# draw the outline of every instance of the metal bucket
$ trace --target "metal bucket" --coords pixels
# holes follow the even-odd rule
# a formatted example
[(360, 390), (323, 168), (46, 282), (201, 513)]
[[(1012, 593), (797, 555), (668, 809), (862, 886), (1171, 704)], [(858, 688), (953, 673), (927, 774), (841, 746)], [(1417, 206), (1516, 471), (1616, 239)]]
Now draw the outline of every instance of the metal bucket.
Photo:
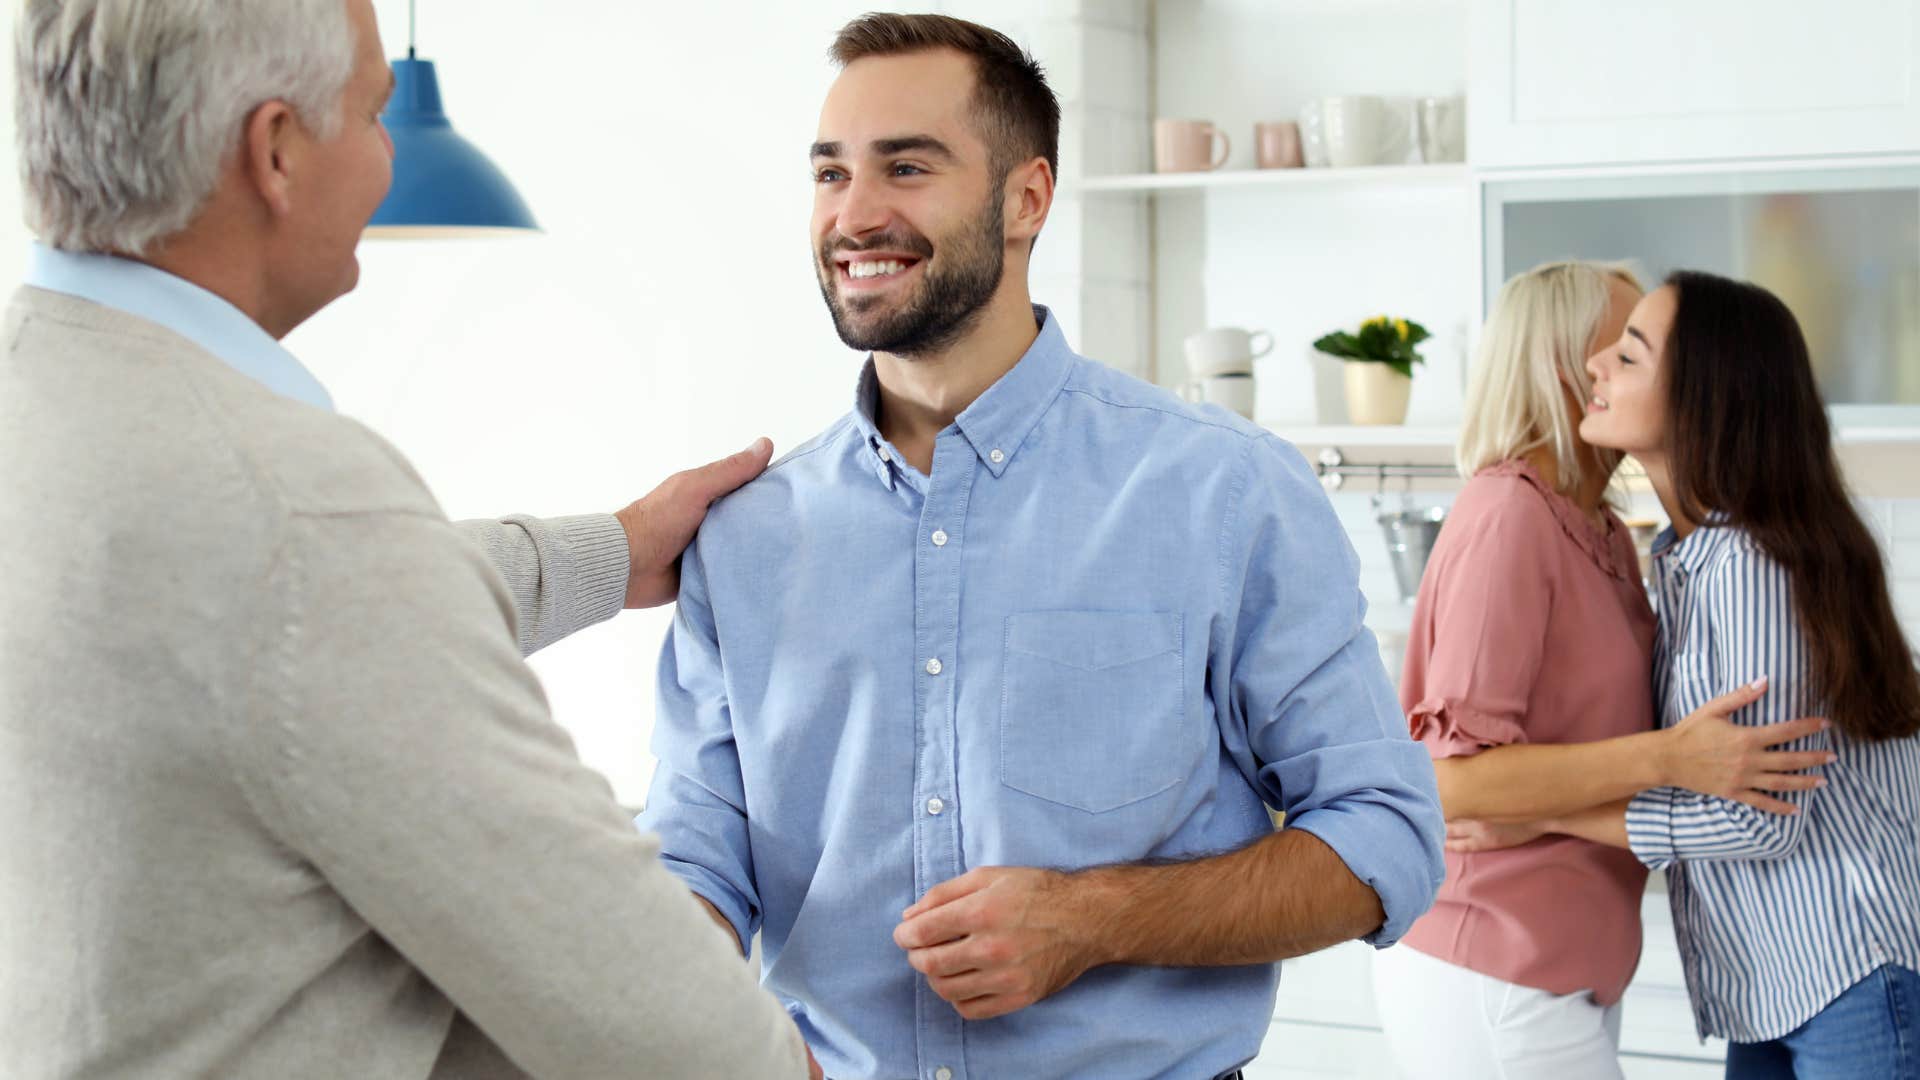
[(1421, 509), (1379, 513), (1377, 518), (1382, 528), (1402, 602), (1412, 602), (1417, 594), (1428, 558), (1439, 534), (1447, 512), (1443, 506)]

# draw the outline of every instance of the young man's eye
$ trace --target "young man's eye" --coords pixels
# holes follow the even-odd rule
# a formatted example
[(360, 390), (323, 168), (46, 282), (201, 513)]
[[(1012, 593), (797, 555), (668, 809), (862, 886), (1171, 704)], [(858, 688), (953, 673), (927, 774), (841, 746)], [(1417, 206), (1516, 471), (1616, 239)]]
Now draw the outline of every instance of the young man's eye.
[(903, 163), (898, 163), (893, 166), (893, 171), (895, 175), (915, 175), (922, 174), (924, 171), (917, 166)]
[(829, 183), (836, 182), (844, 178), (844, 174), (840, 170), (831, 168), (822, 168), (814, 171), (814, 179), (816, 183)]

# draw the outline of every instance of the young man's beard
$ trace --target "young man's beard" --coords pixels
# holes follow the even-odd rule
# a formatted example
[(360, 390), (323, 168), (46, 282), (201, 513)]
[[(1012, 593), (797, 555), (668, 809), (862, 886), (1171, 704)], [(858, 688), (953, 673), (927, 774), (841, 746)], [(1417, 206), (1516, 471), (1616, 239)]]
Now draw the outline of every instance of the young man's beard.
[[(1000, 284), (1004, 269), (1003, 212), (996, 185), (993, 199), (971, 223), (963, 225), (942, 243), (942, 262), (937, 266), (927, 255), (922, 255), (923, 277), (917, 288), (892, 312), (872, 320), (859, 319), (864, 307), (885, 302), (879, 298), (855, 295), (850, 301), (838, 295), (835, 253), (862, 249), (843, 246), (818, 251), (822, 292), (841, 340), (851, 348), (909, 357), (935, 353), (953, 344), (968, 332)], [(923, 236), (914, 235), (908, 245), (895, 244), (892, 237), (880, 236), (862, 247), (868, 250), (931, 252), (932, 248)]]

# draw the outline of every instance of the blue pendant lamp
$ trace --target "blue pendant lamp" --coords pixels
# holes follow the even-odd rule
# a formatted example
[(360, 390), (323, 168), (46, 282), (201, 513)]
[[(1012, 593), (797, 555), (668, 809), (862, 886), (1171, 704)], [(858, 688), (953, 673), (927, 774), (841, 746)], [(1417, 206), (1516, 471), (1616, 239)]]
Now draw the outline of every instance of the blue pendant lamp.
[(434, 63), (415, 58), (414, 1), (409, 0), (409, 46), (407, 58), (393, 61), (394, 91), (382, 117), (394, 145), (393, 181), (389, 193), (372, 218), (365, 234), (372, 238), (433, 239), (535, 232), (539, 228), (524, 200), (504, 174), (482, 152), (454, 131), (443, 110)]

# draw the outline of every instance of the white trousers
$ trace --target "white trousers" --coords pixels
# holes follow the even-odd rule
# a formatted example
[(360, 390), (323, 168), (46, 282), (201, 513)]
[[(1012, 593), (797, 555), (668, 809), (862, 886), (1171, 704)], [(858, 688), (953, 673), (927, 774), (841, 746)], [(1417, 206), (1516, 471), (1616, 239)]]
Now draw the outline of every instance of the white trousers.
[(1621, 1080), (1623, 1075), (1618, 1060), (1621, 1006), (1600, 1007), (1587, 992), (1558, 995), (1484, 975), (1402, 945), (1374, 953), (1373, 985), (1378, 1011), (1399, 1075), (1406, 1080)]

